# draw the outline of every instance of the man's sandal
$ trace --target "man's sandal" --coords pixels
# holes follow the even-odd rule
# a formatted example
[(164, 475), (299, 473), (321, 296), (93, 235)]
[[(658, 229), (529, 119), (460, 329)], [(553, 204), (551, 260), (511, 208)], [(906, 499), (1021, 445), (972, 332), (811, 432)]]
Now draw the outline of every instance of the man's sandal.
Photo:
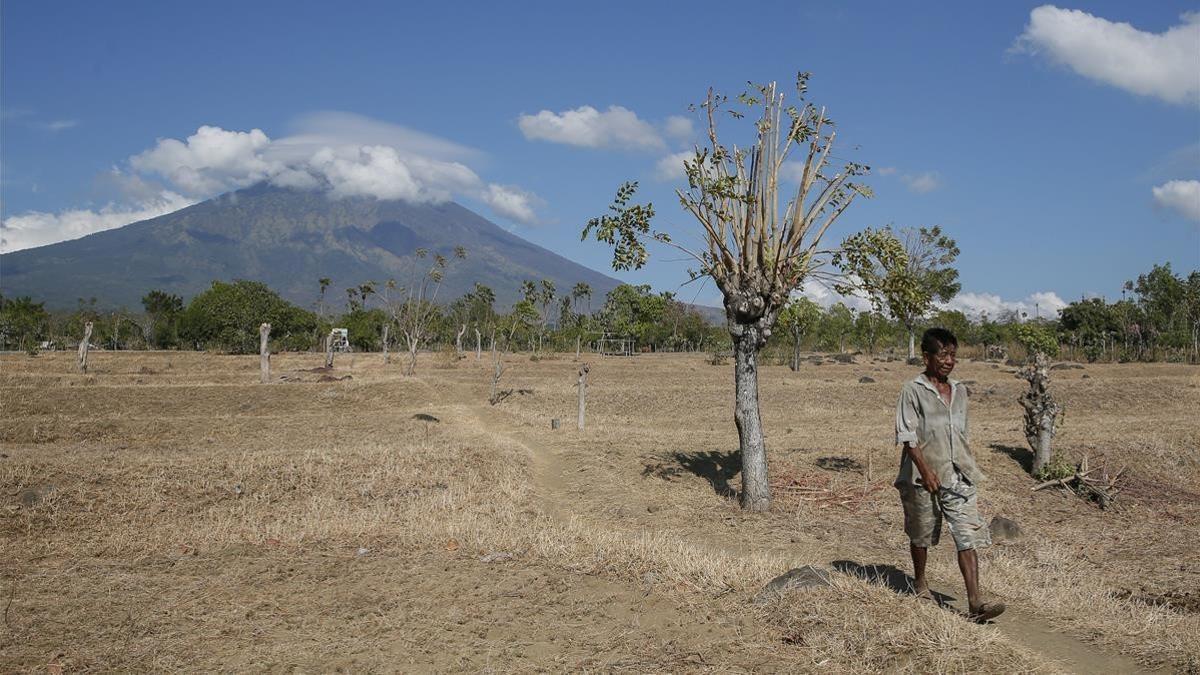
[(915, 599), (925, 602), (929, 602), (940, 605), (941, 604), (937, 598), (930, 589), (927, 588), (919, 592), (914, 592), (913, 595)]
[(984, 623), (997, 617), (1005, 611), (1006, 607), (1003, 603), (997, 602), (982, 603), (979, 607), (970, 610), (967, 614), (967, 618), (978, 623)]

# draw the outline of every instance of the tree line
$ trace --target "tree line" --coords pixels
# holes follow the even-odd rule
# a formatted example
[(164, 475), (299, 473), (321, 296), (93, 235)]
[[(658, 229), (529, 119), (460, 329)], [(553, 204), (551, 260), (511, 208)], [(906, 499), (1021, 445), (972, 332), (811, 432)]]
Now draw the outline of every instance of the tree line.
[[(549, 279), (524, 281), (519, 299), (505, 310), (497, 306), (496, 290), (481, 284), (459, 297), (440, 303), (428, 292), (410, 297), (396, 283), (365, 282), (348, 290), (344, 304), (338, 309), (327, 298), (328, 279), (319, 279), (311, 310), (290, 303), (264, 284), (252, 281), (216, 282), (186, 303), (181, 296), (156, 289), (143, 296), (141, 311), (98, 308), (95, 299), (80, 300), (75, 310), (52, 312), (29, 297), (0, 298), (0, 349), (34, 351), (43, 348), (73, 348), (89, 320), (94, 325), (92, 344), (101, 349), (204, 349), (239, 354), (258, 353), (258, 324), (271, 323), (273, 351), (317, 351), (332, 328), (346, 328), (353, 350), (382, 351), (386, 329), (389, 349), (406, 348), (405, 326), (424, 325), (418, 348), (470, 350), (489, 346), (498, 333), (512, 350), (533, 352), (590, 349), (601, 336), (630, 339), (638, 351), (729, 351), (732, 347), (727, 330), (669, 292), (654, 292), (647, 285), (620, 285), (599, 299), (585, 282), (561, 291)], [(1029, 340), (1031, 331), (1043, 334), (1047, 352), (1078, 361), (1200, 361), (1200, 270), (1181, 276), (1164, 263), (1124, 284), (1121, 299), (1085, 298), (1071, 303), (1054, 317), (1028, 317), (1012, 309), (993, 316), (969, 317), (959, 310), (934, 309), (916, 317), (884, 306), (859, 310), (840, 302), (824, 308), (803, 295), (790, 300), (778, 314), (779, 337), (771, 343), (767, 357), (797, 368), (803, 351), (883, 353), (903, 354), (910, 335), (933, 325), (949, 328), (969, 347), (978, 347), (980, 356), (1006, 354)]]

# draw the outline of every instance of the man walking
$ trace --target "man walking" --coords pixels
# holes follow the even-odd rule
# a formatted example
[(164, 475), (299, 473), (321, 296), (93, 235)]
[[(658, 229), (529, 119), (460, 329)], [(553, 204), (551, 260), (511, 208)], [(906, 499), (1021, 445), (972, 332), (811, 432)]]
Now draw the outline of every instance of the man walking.
[(949, 330), (934, 327), (923, 334), (921, 345), (925, 368), (923, 372), (904, 385), (899, 398), (896, 415), (896, 442), (903, 445), (903, 454), (895, 487), (899, 490), (905, 513), (905, 532), (909, 538), (915, 581), (914, 593), (919, 597), (932, 598), (925, 573), (928, 548), (939, 543), (942, 519), (946, 521), (957, 550), (958, 562), (967, 589), (969, 618), (982, 623), (999, 615), (1006, 609), (1002, 602), (983, 602), (980, 592), (977, 549), (991, 546), (989, 530), (977, 510), (977, 486), (984, 477), (975, 462), (968, 443), (967, 393), (965, 387), (948, 377), (956, 365), (957, 339)]

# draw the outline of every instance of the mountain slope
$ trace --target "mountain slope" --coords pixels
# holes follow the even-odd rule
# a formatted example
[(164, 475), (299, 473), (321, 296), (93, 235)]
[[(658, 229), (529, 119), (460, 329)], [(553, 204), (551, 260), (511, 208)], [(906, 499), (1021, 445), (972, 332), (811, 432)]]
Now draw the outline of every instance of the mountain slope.
[(81, 298), (96, 297), (101, 306), (139, 307), (141, 295), (154, 288), (190, 297), (207, 288), (213, 280), (247, 279), (263, 281), (289, 300), (311, 308), (319, 295), (318, 278), (332, 278), (326, 301), (337, 306), (346, 298), (343, 289), (371, 280), (381, 283), (392, 277), (402, 286), (430, 263), (417, 267), (413, 253), (418, 247), (449, 257), (456, 246), (466, 247), (468, 258), (451, 264), (437, 299), (447, 301), (482, 283), (496, 291), (498, 309), (505, 309), (516, 298), (521, 280), (551, 279), (561, 295), (578, 282), (588, 283), (599, 299), (620, 282), (515, 236), (455, 202), (432, 205), (359, 198), (332, 200), (323, 194), (261, 185), (227, 194), (167, 215), (77, 239), (0, 256), (0, 292), (7, 296), (29, 295), (53, 308), (70, 308)]

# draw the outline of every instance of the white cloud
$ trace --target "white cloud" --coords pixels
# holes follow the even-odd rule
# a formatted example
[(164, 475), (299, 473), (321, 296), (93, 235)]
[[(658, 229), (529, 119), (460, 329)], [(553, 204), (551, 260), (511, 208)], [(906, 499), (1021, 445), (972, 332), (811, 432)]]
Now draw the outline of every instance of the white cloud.
[(667, 135), (676, 140), (685, 142), (691, 140), (694, 135), (694, 126), (691, 118), (682, 116), (669, 116), (664, 126), (664, 130)]
[[(1067, 304), (1054, 291), (1035, 292), (1023, 300), (1006, 300), (997, 294), (964, 292), (957, 294), (951, 301), (937, 305), (937, 309), (957, 310), (976, 320), (984, 313), (994, 320), (1007, 311), (1015, 311), (1019, 316), (1023, 313), (1031, 318), (1039, 315), (1043, 318), (1054, 318)], [(798, 292), (823, 307), (828, 308), (840, 302), (858, 312), (872, 311), (872, 306), (865, 294), (857, 293), (847, 296), (838, 293), (821, 281), (810, 279), (804, 282)]]
[(941, 188), (943, 184), (942, 175), (938, 171), (902, 172), (898, 167), (887, 166), (874, 169), (874, 173), (882, 177), (896, 176), (907, 188), (911, 192), (918, 194), (926, 194)]
[(972, 319), (977, 319), (985, 312), (991, 319), (996, 319), (1005, 312), (1013, 311), (1031, 318), (1039, 316), (1043, 318), (1053, 318), (1068, 304), (1052, 291), (1035, 292), (1023, 300), (1004, 300), (998, 294), (985, 293), (961, 292), (948, 302), (940, 306), (944, 309), (961, 311)]
[(33, 211), (6, 218), (0, 227), (0, 250), (6, 253), (76, 238), (166, 214), (191, 205), (194, 201), (168, 191), (135, 206), (125, 207), (110, 204), (98, 210), (74, 209), (55, 214)]
[(1176, 211), (1189, 220), (1200, 222), (1200, 180), (1173, 180), (1161, 185), (1157, 186), (1152, 189), (1154, 200), (1159, 206)]
[(808, 279), (802, 283), (799, 293), (825, 308), (831, 307), (839, 302), (856, 311), (862, 312), (873, 310), (872, 306), (865, 294), (857, 293), (847, 296), (839, 293), (818, 280)]
[(160, 139), (155, 147), (130, 158), (130, 163), (135, 170), (162, 175), (185, 192), (199, 195), (213, 193), (262, 181), (281, 168), (270, 163), (262, 156), (262, 152), (270, 143), (270, 139), (259, 128), (246, 132), (230, 131), (208, 125), (201, 127), (184, 142), (174, 139)]
[(518, 126), (526, 138), (591, 148), (659, 149), (665, 147), (664, 141), (653, 126), (640, 118), (632, 111), (620, 106), (610, 106), (607, 111), (602, 112), (590, 106), (583, 106), (578, 108), (557, 113), (545, 109), (534, 115), (521, 115), (518, 119)]
[(1053, 61), (1068, 67), (1084, 77), (1143, 96), (1153, 96), (1171, 103), (1200, 105), (1200, 13), (1183, 14), (1180, 24), (1160, 33), (1141, 31), (1127, 23), (1113, 22), (1079, 10), (1062, 9), (1051, 5), (1043, 5), (1032, 10), (1029, 23), (1012, 48), (1016, 52), (1044, 53)]
[(345, 112), (323, 111), (301, 115), (290, 124), (288, 136), (272, 141), (267, 152), (268, 158), (286, 163), (302, 161), (323, 148), (385, 146), (393, 148), (403, 155), (415, 155), (439, 160), (467, 162), (479, 160), (483, 155), (480, 151), (445, 139), (399, 125)]
[(489, 184), (481, 195), (481, 199), (486, 203), (499, 215), (517, 222), (528, 225), (537, 224), (536, 206), (541, 204), (542, 200), (535, 195), (515, 187), (495, 184)]
[(940, 175), (936, 172), (924, 172), (917, 174), (905, 174), (901, 176), (901, 180), (905, 183), (910, 191), (919, 194), (925, 194), (933, 191), (941, 187), (942, 183)]
[(54, 132), (72, 128), (78, 125), (78, 120), (68, 119), (61, 120), (55, 120), (48, 122), (43, 125), (45, 129)]
[(659, 160), (655, 166), (655, 179), (662, 181), (669, 181), (682, 180), (686, 178), (686, 171), (684, 166), (684, 162), (690, 160), (694, 160), (696, 155), (695, 151), (683, 151), (666, 156)]
[[(336, 198), (363, 196), (420, 203), (440, 203), (460, 196), (493, 195), (475, 171), (457, 159), (480, 156), (477, 151), (433, 136), (353, 114), (327, 112), (304, 116), (295, 126), (300, 133), (275, 140), (256, 128), (246, 133), (205, 126), (183, 142), (175, 139), (160, 139), (154, 148), (130, 158), (130, 165), (136, 170), (161, 175), (180, 190), (193, 195), (206, 196), (264, 181), (283, 187), (298, 189), (323, 189)], [(497, 210), (524, 222), (533, 222), (532, 208), (537, 199), (526, 199), (522, 205), (514, 196), (526, 194), (512, 187), (508, 199), (498, 195), (490, 197), (505, 205)]]

